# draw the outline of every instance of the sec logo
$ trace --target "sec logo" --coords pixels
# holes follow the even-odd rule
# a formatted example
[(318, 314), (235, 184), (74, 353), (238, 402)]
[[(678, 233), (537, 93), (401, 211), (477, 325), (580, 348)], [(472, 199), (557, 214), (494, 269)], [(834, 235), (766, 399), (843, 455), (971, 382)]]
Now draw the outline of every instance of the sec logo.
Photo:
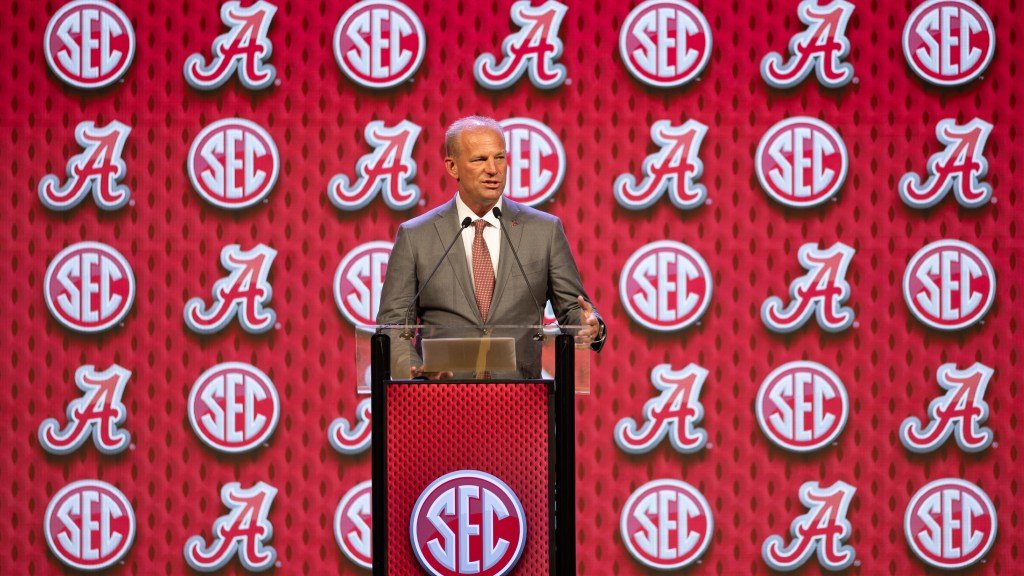
[(534, 206), (548, 200), (559, 188), (564, 178), (566, 170), (566, 159), (563, 146), (557, 135), (547, 126), (537, 121), (527, 118), (510, 118), (500, 122), (506, 142), (508, 157), (507, 183), (504, 193), (507, 197), (529, 206)]
[(910, 16), (903, 30), (902, 45), (905, 58), (913, 72), (927, 82), (941, 86), (953, 86), (965, 84), (980, 76), (988, 66), (994, 56), (996, 39), (993, 23), (986, 12), (977, 4), (969, 0), (930, 0), (920, 5)]
[(479, 575), (484, 576), (502, 576), (510, 573), (520, 559), (526, 544), (526, 517), (521, 502), (509, 486), (495, 476), (475, 470), (460, 470), (437, 478), (421, 493), (414, 506), (410, 520), (410, 540), (415, 556), (425, 570), (435, 576)]
[(685, 84), (695, 79), (705, 68), (711, 56), (712, 36), (710, 27), (705, 17), (695, 6), (683, 0), (649, 0), (639, 5), (631, 11), (622, 25), (619, 41), (619, 53), (629, 72), (642, 83), (657, 87), (673, 87)]
[(127, 16), (115, 5), (103, 0), (77, 0), (62, 6), (48, 23), (44, 37), (44, 49), (46, 60), (52, 72), (65, 83), (76, 88), (91, 89), (103, 88), (117, 81), (126, 73), (134, 57), (136, 39), (133, 27)]
[(213, 367), (203, 373), (195, 382), (191, 390), (188, 405), (189, 420), (197, 436), (206, 444), (217, 451), (227, 453), (239, 453), (251, 450), (263, 444), (275, 430), (280, 414), (280, 401), (275, 387), (267, 375), (254, 366), (239, 362), (226, 362)]
[(712, 539), (714, 524), (711, 509), (706, 499), (697, 489), (683, 481), (668, 479), (660, 479), (646, 483), (635, 491), (625, 503), (620, 520), (620, 531), (622, 539), (631, 555), (644, 566), (660, 570), (670, 570), (682, 568), (693, 564), (704, 554)]
[(701, 255), (685, 244), (673, 241), (664, 240), (647, 244), (635, 252), (626, 263), (620, 277), (619, 288), (621, 300), (629, 316), (642, 325), (652, 330), (664, 332), (676, 331), (691, 326), (699, 320), (710, 304), (713, 283), (710, 271)]
[(782, 448), (795, 452), (812, 452), (830, 444), (844, 429), (849, 413), (849, 399), (844, 385), (835, 373), (821, 364), (805, 361), (797, 361), (785, 364), (771, 372), (761, 385), (756, 400), (755, 409), (758, 422), (762, 430), (771, 441)]
[(231, 118), (217, 121), (203, 129), (195, 138), (190, 148), (187, 162), (189, 178), (194, 188), (205, 200), (218, 207), (231, 210), (243, 209), (259, 202), (268, 195), (276, 183), (280, 172), (280, 161), (277, 147), (268, 132), (254, 122), (238, 118)]
[(358, 566), (368, 569), (372, 569), (372, 506), (371, 498), (372, 488), (372, 481), (365, 481), (358, 484), (343, 496), (336, 510), (334, 521), (334, 534), (339, 547), (345, 556)]
[(912, 551), (927, 564), (941, 569), (958, 569), (975, 564), (985, 556), (995, 541), (998, 525), (995, 507), (986, 493), (974, 484), (957, 478), (945, 478), (929, 483), (914, 495), (907, 508), (904, 521), (905, 536)]
[(777, 123), (762, 137), (755, 155), (755, 166), (759, 182), (764, 190), (774, 199), (784, 205), (795, 208), (806, 208), (819, 205), (835, 195), (844, 182), (848, 167), (848, 157), (845, 145), (838, 133), (829, 125), (813, 117), (792, 117)]
[(100, 570), (111, 566), (122, 560), (131, 548), (136, 530), (136, 521), (132, 507), (122, 492), (108, 483), (98, 480), (82, 480), (67, 485), (51, 499), (44, 516), (44, 530), (47, 543), (52, 553), (66, 566), (80, 570)]
[(54, 318), (64, 326), (77, 332), (94, 333), (105, 330), (119, 323), (129, 312), (135, 296), (135, 281), (133, 271), (121, 253), (107, 245), (96, 242), (80, 242), (63, 249), (49, 264), (44, 280), (44, 295), (47, 306)]
[(995, 273), (987, 257), (971, 244), (955, 240), (940, 240), (927, 245), (915, 254), (907, 266), (903, 281), (904, 298), (912, 314), (922, 323), (939, 330), (955, 330), (967, 327), (981, 320), (994, 302), (996, 283)]
[(357, 246), (344, 257), (338, 267), (334, 276), (333, 289), (336, 304), (343, 315), (353, 326), (362, 326), (375, 324), (380, 302), (380, 295), (387, 269), (387, 265), (393, 246), (392, 242), (374, 241)]
[(408, 6), (395, 0), (365, 0), (354, 5), (345, 12), (335, 28), (333, 46), (335, 58), (343, 73), (355, 82), (365, 87), (376, 89), (392, 87), (407, 80), (416, 72), (424, 57), (426, 46), (426, 35), (420, 19)]

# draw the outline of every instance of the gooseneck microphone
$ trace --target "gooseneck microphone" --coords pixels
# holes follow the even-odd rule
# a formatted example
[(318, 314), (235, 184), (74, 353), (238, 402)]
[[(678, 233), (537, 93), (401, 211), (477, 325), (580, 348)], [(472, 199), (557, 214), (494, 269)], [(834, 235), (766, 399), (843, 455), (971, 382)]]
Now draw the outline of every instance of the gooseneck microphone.
[(430, 273), (417, 292), (407, 308), (404, 317), (404, 329), (401, 335), (402, 338), (408, 340), (412, 338), (412, 333), (410, 329), (410, 315), (413, 311), (420, 295), (427, 286), (456, 243), (459, 239), (463, 231), (472, 224), (472, 219), (467, 216), (461, 221), (459, 229)]
[(507, 243), (527, 286), (538, 313), (538, 330), (533, 339), (539, 340), (543, 339), (543, 318), (544, 310), (539, 304), (536, 298), (531, 284), (521, 263), (520, 259), (503, 223), (501, 210), (496, 206), (492, 208), (492, 213), (498, 221), (501, 232)]

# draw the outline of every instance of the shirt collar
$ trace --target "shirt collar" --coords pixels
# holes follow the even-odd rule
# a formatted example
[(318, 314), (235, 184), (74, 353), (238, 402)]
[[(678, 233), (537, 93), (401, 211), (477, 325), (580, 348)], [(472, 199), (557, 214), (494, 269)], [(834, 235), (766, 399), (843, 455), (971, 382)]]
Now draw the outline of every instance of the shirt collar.
[[(455, 200), (459, 222), (462, 222), (466, 217), (470, 217), (472, 222), (481, 218), (473, 212), (462, 200), (457, 191), (455, 195)], [(497, 228), (499, 223), (491, 210), (482, 218), (489, 224)], [(495, 206), (504, 212), (503, 201), (503, 197), (500, 198)]]

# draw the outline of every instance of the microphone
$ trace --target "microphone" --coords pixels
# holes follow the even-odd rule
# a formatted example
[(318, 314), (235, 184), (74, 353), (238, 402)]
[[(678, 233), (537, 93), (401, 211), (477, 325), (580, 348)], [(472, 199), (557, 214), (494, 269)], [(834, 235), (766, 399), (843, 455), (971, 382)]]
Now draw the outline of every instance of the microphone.
[(409, 327), (410, 324), (409, 319), (417, 302), (420, 295), (434, 276), (441, 265), (460, 237), (463, 231), (472, 224), (472, 219), (467, 216), (460, 224), (460, 228), (447, 247), (435, 266), (417, 292), (407, 308), (404, 316), (405, 324), (401, 337), (407, 340), (412, 339), (412, 334)]
[(543, 340), (543, 318), (544, 310), (539, 304), (536, 298), (531, 284), (521, 263), (520, 259), (503, 223), (501, 210), (496, 206), (492, 208), (492, 213), (498, 221), (501, 232), (506, 241), (522, 275), (526, 283), (532, 299), (538, 312), (538, 331), (533, 338), (536, 340)]

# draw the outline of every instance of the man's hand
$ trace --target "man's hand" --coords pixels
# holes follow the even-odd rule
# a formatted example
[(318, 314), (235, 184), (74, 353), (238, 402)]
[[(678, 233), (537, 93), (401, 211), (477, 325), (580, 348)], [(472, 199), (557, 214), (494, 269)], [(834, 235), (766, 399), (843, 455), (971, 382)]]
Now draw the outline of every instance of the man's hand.
[(425, 372), (418, 366), (412, 366), (409, 368), (410, 372), (410, 379), (418, 379), (420, 378), (430, 380), (436, 380), (449, 379), (453, 378), (454, 374), (452, 371), (429, 372)]
[(580, 322), (583, 327), (577, 335), (579, 339), (585, 342), (591, 342), (598, 338), (600, 334), (600, 323), (593, 309), (593, 306), (579, 294), (578, 301), (581, 311)]

